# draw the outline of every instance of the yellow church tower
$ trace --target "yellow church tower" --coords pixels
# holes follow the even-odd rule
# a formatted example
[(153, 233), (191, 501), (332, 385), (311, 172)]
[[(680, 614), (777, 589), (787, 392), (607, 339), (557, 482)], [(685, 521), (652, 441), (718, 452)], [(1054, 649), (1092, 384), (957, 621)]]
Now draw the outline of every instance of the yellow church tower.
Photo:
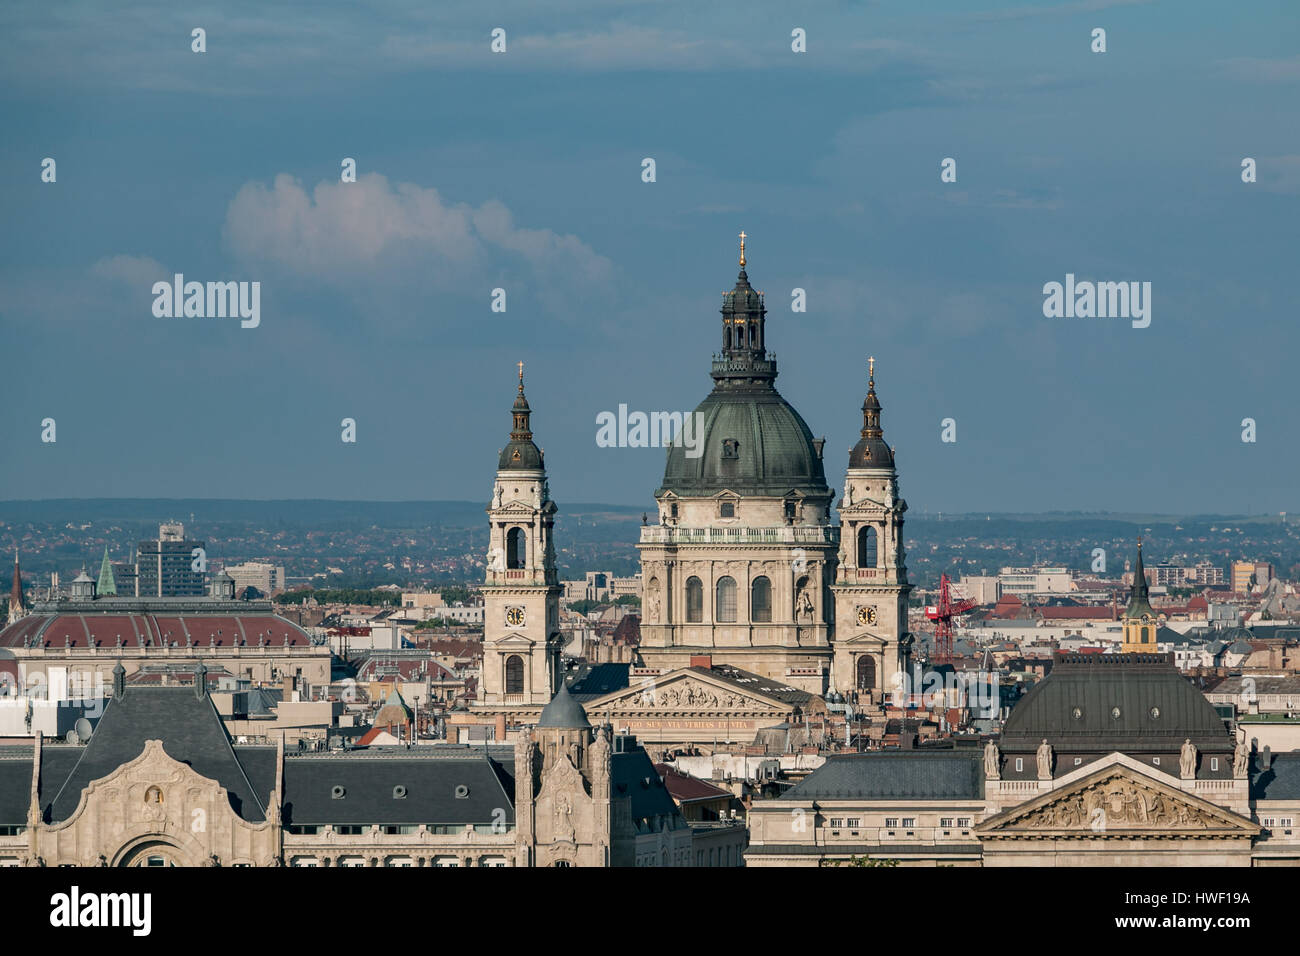
[(1124, 613), (1122, 653), (1156, 653), (1158, 649), (1156, 641), (1157, 615), (1148, 600), (1148, 585), (1143, 564), (1141, 539), (1139, 536), (1137, 557), (1129, 602)]

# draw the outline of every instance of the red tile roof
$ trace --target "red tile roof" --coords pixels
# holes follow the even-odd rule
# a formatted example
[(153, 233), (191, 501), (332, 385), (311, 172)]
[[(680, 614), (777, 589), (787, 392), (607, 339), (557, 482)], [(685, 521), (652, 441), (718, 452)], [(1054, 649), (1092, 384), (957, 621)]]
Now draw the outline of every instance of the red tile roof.
[(202, 646), (229, 647), (237, 646), (309, 647), (311, 639), (302, 628), (273, 614), (225, 615), (188, 614), (173, 616), (159, 616), (151, 613), (113, 614), (50, 613), (31, 615), (0, 631), (0, 647), (29, 647), (34, 636), (42, 647), (90, 647), (93, 640), (95, 647), (115, 648), (119, 642), (125, 648)]
[(658, 763), (654, 765), (656, 770), (664, 781), (666, 789), (675, 801), (682, 803), (732, 797), (731, 792), (707, 782), (680, 772), (666, 764)]

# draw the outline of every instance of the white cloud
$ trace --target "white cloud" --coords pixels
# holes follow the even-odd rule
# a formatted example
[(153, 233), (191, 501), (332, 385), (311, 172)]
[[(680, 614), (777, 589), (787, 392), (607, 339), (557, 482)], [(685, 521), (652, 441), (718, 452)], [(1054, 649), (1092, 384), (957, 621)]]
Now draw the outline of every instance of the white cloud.
[(427, 313), (429, 295), (444, 293), (487, 306), (490, 288), (507, 287), (510, 305), (531, 302), (566, 322), (609, 297), (615, 266), (576, 236), (547, 229), (521, 228), (505, 205), (493, 199), (479, 206), (449, 202), (435, 189), (408, 183), (391, 183), (380, 173), (359, 176), (356, 183), (320, 182), (310, 193), (292, 175), (279, 174), (271, 186), (258, 182), (243, 185), (229, 205), (224, 226), (225, 243), (250, 278), (288, 277), (308, 282), (317, 288), (335, 289), (355, 299), (365, 315), (393, 323), (416, 322)]
[(156, 260), (150, 257), (119, 254), (99, 259), (91, 267), (90, 272), (97, 277), (119, 281), (129, 285), (147, 289), (160, 280), (171, 281), (172, 273)]
[(326, 279), (361, 272), (395, 254), (404, 259), (412, 252), (446, 281), (503, 253), (519, 255), (536, 273), (561, 274), (585, 282), (609, 282), (613, 265), (576, 237), (544, 229), (526, 229), (516, 226), (508, 209), (495, 199), (476, 208), (466, 203), (447, 203), (437, 190), (403, 182), (392, 186), (382, 174), (366, 174), (355, 183), (319, 183), (310, 195), (294, 177), (280, 173), (269, 190), (263, 183), (250, 183), (241, 188), (228, 209), (224, 231), (229, 247), (242, 260), (271, 262), (296, 274)]

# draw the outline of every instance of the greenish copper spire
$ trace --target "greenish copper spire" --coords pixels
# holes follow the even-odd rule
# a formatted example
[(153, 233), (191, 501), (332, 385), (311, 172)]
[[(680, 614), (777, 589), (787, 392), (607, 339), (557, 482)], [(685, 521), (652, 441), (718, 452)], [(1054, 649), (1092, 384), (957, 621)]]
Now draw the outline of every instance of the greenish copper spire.
[(96, 592), (98, 596), (116, 596), (115, 581), (107, 547), (103, 556)]
[(1138, 542), (1138, 550), (1130, 599), (1126, 612), (1126, 617), (1133, 618), (1139, 618), (1145, 614), (1154, 618), (1156, 615), (1149, 602), (1148, 584), (1145, 574), (1142, 553), (1142, 544), (1140, 536)]

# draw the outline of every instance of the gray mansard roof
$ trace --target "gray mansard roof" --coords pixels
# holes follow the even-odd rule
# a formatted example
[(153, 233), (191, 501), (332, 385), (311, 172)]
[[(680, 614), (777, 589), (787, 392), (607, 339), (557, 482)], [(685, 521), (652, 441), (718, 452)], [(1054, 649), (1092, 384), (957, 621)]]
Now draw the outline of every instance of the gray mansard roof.
[(823, 765), (778, 799), (789, 800), (874, 799), (960, 799), (981, 800), (985, 794), (981, 752), (880, 751), (871, 753), (830, 756)]
[(355, 751), (344, 754), (286, 755), (284, 821), (288, 825), (357, 824), (407, 824), (472, 825), (511, 824), (514, 820), (514, 779), (505, 766), (479, 750), (462, 748), (419, 747), (388, 753)]
[(1005, 753), (1033, 753), (1045, 738), (1056, 752), (1177, 752), (1187, 738), (1201, 751), (1230, 752), (1235, 743), (1212, 704), (1172, 665), (1172, 654), (1058, 654), (1052, 671), (1016, 704), (1003, 728), (999, 745)]

